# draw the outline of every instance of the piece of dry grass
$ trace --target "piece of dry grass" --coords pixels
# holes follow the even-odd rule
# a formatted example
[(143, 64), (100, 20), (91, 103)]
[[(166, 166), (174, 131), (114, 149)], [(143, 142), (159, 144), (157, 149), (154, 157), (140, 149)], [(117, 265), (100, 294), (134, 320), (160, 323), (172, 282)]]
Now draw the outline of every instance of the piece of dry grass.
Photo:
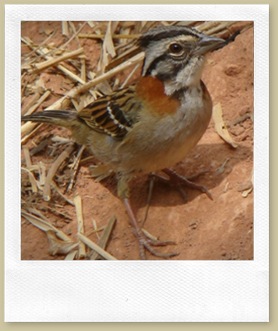
[(213, 107), (213, 111), (212, 116), (215, 126), (215, 129), (216, 131), (222, 139), (234, 148), (237, 148), (238, 146), (236, 142), (234, 141), (230, 135), (225, 123), (224, 123), (221, 104), (219, 103)]
[(79, 34), (86, 25), (87, 23), (85, 22), (76, 30), (74, 25), (73, 22), (70, 21), (69, 24), (71, 28), (73, 31), (73, 33), (71, 37), (62, 45), (61, 44), (61, 48), (67, 49), (65, 48), (74, 40), (76, 40), (80, 46), (79, 40), (79, 36), (78, 36)]
[(71, 168), (72, 168), (71, 175), (69, 183), (67, 187), (67, 191), (71, 191), (73, 187), (75, 179), (76, 178), (79, 165), (82, 155), (86, 147), (87, 146), (83, 145), (79, 148), (79, 150), (73, 164)]
[(25, 107), (22, 107), (21, 114), (23, 115), (27, 114), (27, 112), (39, 99), (41, 95), (41, 93), (37, 92), (35, 92), (31, 97), (29, 101), (23, 106)]
[(62, 55), (55, 58), (49, 59), (45, 61), (38, 63), (32, 64), (31, 66), (30, 73), (34, 72), (37, 73), (40, 71), (45, 69), (51, 66), (55, 66), (59, 63), (71, 58), (74, 58), (84, 53), (83, 47), (78, 49), (71, 52), (67, 52)]
[(51, 255), (67, 255), (72, 252), (75, 251), (79, 244), (71, 241), (69, 242), (58, 239), (55, 232), (51, 230), (48, 231), (46, 231), (46, 233), (48, 240), (49, 244), (49, 248), (48, 250)]
[[(28, 109), (29, 108), (25, 108), (23, 114), (24, 115), (29, 115), (33, 113), (49, 96), (52, 93), (49, 91), (45, 91), (45, 93), (36, 101), (34, 105)], [(28, 122), (27, 122), (21, 125), (21, 134), (25, 139), (27, 138), (23, 136), (26, 136), (32, 132), (40, 123)]]
[(68, 198), (65, 194), (64, 195), (53, 180), (51, 183), (51, 186), (58, 194), (63, 199), (69, 204), (73, 206), (74, 206), (74, 202)]
[[(103, 249), (105, 249), (114, 227), (116, 223), (116, 218), (114, 215), (109, 221), (102, 234), (98, 241), (97, 245)], [(94, 260), (101, 259), (100, 255), (95, 251), (94, 250), (90, 256), (90, 260)]]
[[(83, 220), (82, 203), (81, 197), (78, 195), (77, 194), (74, 198), (74, 202), (76, 210), (77, 226), (77, 235), (84, 234), (84, 224)], [(80, 239), (79, 242), (79, 248), (78, 252), (79, 258), (84, 258), (86, 255), (86, 250), (85, 245)]]
[(118, 22), (113, 22), (109, 21), (107, 25), (106, 31), (103, 42), (102, 46), (102, 50), (98, 65), (98, 71), (102, 73), (104, 72), (106, 67), (109, 62), (109, 56), (113, 57), (112, 58), (116, 56), (116, 54), (112, 36), (113, 31), (115, 30), (118, 24)]
[(250, 179), (243, 183), (242, 183), (238, 189), (239, 193), (240, 191), (242, 195), (242, 197), (246, 198), (253, 190), (254, 186), (254, 172), (252, 169), (252, 173)]
[(70, 144), (58, 157), (53, 163), (47, 174), (43, 191), (43, 197), (45, 201), (50, 201), (51, 197), (51, 186), (53, 178), (61, 164), (68, 158), (73, 151), (74, 149), (74, 145), (75, 144), (71, 143)]
[[(125, 34), (113, 33), (112, 35), (111, 33), (111, 38), (114, 39), (128, 39), (135, 40), (139, 38), (140, 34)], [(83, 33), (78, 34), (79, 38), (92, 39), (103, 39), (105, 38), (105, 34), (101, 34)]]
[(33, 173), (32, 175), (30, 168), (31, 170), (32, 164), (30, 155), (29, 150), (26, 145), (25, 147), (24, 145), (23, 150), (23, 151), (25, 159), (27, 169), (26, 169), (28, 173), (30, 182), (31, 183), (32, 191), (33, 193), (37, 193), (38, 191), (37, 185), (37, 181), (35, 179)]
[(45, 232), (49, 231), (53, 231), (58, 238), (66, 242), (72, 242), (71, 238), (67, 236), (64, 232), (58, 229), (49, 222), (31, 214), (23, 210), (22, 212), (22, 216), (31, 223), (35, 226), (41, 230)]
[(89, 239), (84, 235), (80, 233), (78, 235), (79, 239), (91, 249), (95, 251), (105, 259), (108, 260), (116, 260), (116, 258), (104, 250), (95, 243)]

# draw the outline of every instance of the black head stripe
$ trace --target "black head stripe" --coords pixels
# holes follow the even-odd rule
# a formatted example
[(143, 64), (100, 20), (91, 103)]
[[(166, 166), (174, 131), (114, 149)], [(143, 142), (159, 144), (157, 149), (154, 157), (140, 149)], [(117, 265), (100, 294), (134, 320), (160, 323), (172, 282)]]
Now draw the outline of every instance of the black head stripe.
[[(167, 55), (166, 54), (162, 54), (162, 55), (154, 59), (150, 64), (145, 73), (145, 76), (147, 76), (151, 74), (152, 72), (156, 67), (159, 62), (164, 60), (165, 59)], [(143, 68), (145, 65), (144, 63), (144, 65)]]
[(178, 36), (182, 34), (185, 34), (193, 36), (198, 37), (202, 34), (197, 31), (197, 30), (184, 26), (170, 26), (166, 27), (159, 27), (151, 30), (141, 36), (138, 41), (140, 47), (145, 48), (149, 45), (150, 42)]

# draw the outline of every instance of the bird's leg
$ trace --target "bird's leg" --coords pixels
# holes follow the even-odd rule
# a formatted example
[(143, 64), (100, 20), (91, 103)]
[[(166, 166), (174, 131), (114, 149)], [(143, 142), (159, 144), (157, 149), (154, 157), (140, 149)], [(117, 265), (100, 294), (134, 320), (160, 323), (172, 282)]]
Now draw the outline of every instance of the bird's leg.
[(136, 217), (134, 213), (130, 204), (129, 195), (128, 180), (121, 176), (118, 180), (118, 194), (122, 199), (128, 215), (131, 224), (134, 230), (134, 233), (139, 243), (139, 251), (141, 260), (146, 258), (145, 250), (148, 250), (152, 255), (165, 258), (172, 257), (178, 255), (178, 253), (161, 253), (154, 250), (152, 246), (165, 246), (171, 244), (176, 244), (171, 241), (161, 241), (148, 238), (143, 232), (139, 225)]
[(142, 228), (144, 225), (146, 220), (147, 220), (150, 204), (152, 196), (154, 186), (155, 178), (156, 178), (154, 173), (151, 173), (149, 176), (150, 180), (149, 185), (148, 195), (147, 200), (145, 214), (144, 218), (142, 222)]
[(174, 242), (170, 241), (160, 241), (151, 239), (146, 237), (142, 230), (139, 226), (136, 218), (131, 207), (130, 203), (128, 198), (124, 198), (123, 201), (130, 220), (130, 222), (134, 229), (135, 235), (138, 240), (139, 244), (139, 248), (140, 258), (142, 259), (146, 259), (145, 250), (148, 250), (152, 255), (165, 258), (172, 257), (177, 255), (179, 254), (174, 252), (170, 253), (162, 253), (158, 252), (151, 247), (154, 246), (164, 246), (172, 244), (176, 244)]
[(213, 198), (207, 187), (195, 183), (191, 181), (185, 177), (178, 174), (173, 170), (166, 168), (161, 171), (168, 175), (169, 179), (179, 188), (183, 185), (188, 187), (194, 189), (198, 190), (204, 193), (212, 200), (213, 200)]

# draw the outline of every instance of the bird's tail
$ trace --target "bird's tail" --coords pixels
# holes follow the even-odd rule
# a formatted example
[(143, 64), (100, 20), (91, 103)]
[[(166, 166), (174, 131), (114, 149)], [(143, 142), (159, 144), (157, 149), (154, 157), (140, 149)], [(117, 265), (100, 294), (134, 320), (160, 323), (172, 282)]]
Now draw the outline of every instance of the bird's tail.
[(78, 119), (77, 112), (75, 111), (51, 110), (47, 110), (41, 112), (35, 113), (31, 115), (27, 115), (22, 117), (21, 120), (25, 122), (29, 121), (36, 122), (43, 122), (52, 124), (65, 127), (72, 127), (77, 120), (78, 122)]

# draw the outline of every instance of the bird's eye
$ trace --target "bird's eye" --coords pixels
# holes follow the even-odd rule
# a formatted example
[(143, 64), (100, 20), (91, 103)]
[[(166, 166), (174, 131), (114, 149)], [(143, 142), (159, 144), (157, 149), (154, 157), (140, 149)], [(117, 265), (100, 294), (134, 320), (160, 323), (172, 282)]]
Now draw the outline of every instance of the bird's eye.
[(171, 53), (175, 54), (179, 54), (183, 51), (183, 47), (178, 43), (172, 43), (171, 45), (170, 43), (169, 49)]

